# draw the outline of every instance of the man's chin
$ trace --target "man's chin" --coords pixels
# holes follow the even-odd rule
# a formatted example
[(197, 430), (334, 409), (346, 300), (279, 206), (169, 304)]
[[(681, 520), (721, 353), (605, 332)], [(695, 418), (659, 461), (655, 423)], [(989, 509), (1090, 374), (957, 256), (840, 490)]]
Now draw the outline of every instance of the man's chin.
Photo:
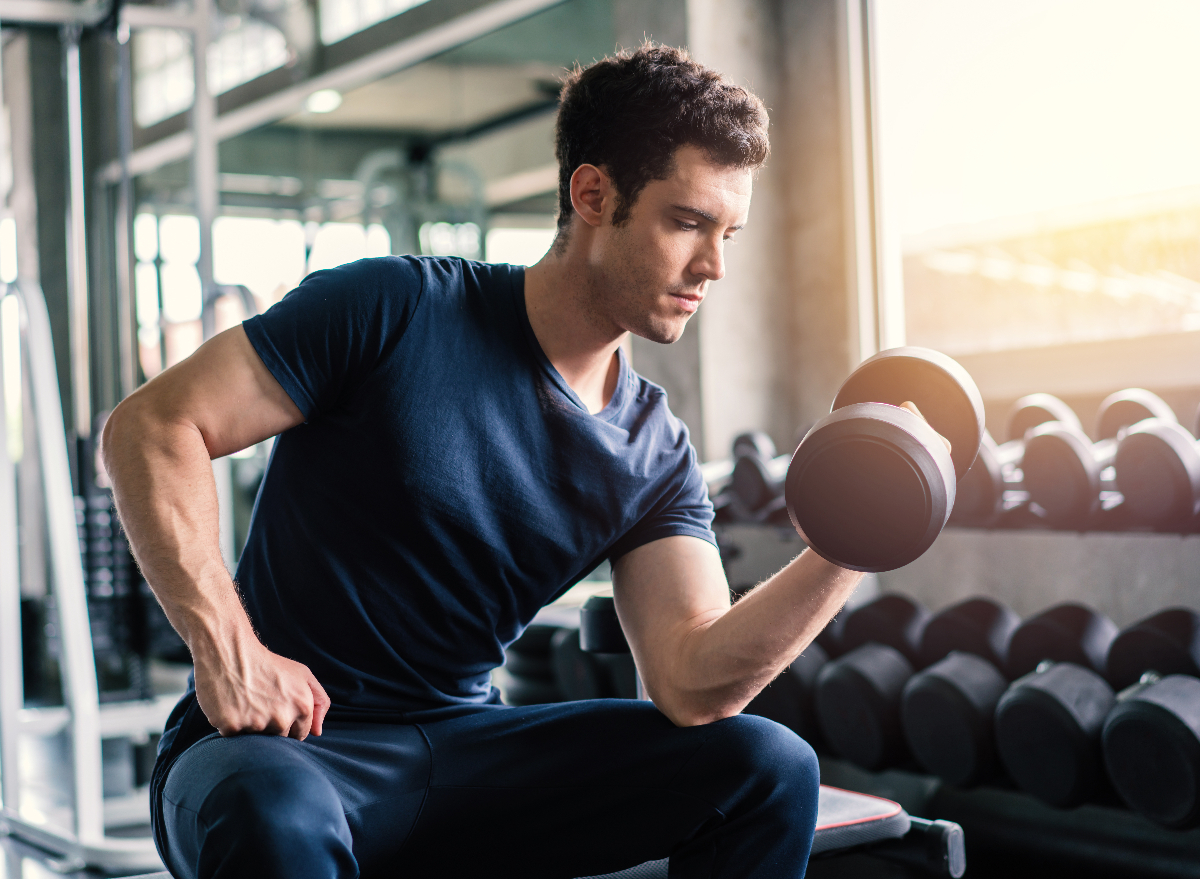
[(682, 336), (687, 325), (687, 318), (676, 323), (666, 323), (632, 329), (633, 334), (650, 341), (662, 344), (670, 344), (679, 340)]

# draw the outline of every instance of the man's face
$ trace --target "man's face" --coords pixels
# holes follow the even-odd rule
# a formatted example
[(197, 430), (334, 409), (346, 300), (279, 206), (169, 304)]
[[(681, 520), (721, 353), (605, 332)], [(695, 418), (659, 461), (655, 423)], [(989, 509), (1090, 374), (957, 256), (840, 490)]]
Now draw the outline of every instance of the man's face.
[(745, 223), (751, 199), (752, 171), (712, 164), (698, 147), (686, 146), (676, 151), (674, 172), (666, 179), (652, 181), (640, 192), (627, 222), (618, 227), (612, 226), (610, 211), (592, 250), (595, 284), (591, 305), (621, 329), (660, 343), (676, 342), (708, 290), (709, 283), (724, 276), (724, 246)]

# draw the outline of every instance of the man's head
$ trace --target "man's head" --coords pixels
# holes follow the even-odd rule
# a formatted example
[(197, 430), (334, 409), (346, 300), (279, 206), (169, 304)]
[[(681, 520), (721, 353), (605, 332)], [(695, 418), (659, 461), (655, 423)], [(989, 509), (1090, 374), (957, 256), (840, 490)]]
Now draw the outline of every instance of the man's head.
[(647, 44), (632, 52), (623, 52), (584, 68), (576, 68), (564, 83), (556, 127), (556, 155), (559, 165), (559, 231), (565, 232), (573, 219), (570, 180), (577, 167), (587, 163), (604, 169), (615, 185), (620, 203), (612, 221), (618, 226), (627, 221), (636, 199), (649, 181), (666, 179), (672, 171), (675, 152), (684, 145), (698, 147), (713, 164), (757, 171), (769, 154), (768, 115), (760, 99), (692, 60), (685, 50)]
[(724, 275), (723, 246), (744, 222), (749, 207), (753, 174), (765, 160), (768, 150), (766, 111), (758, 98), (691, 60), (683, 50), (648, 45), (574, 72), (564, 88), (557, 129), (557, 152), (560, 164), (560, 217), (556, 254), (575, 253), (586, 274), (588, 295), (582, 304), (596, 325), (665, 343), (678, 339), (706, 292), (708, 282)]

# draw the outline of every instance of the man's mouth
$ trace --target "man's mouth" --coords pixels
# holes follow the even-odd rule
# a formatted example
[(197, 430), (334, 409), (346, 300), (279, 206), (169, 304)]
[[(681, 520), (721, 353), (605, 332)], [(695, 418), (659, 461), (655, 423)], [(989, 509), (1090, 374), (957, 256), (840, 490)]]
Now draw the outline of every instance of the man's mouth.
[(698, 308), (700, 303), (705, 296), (701, 293), (674, 292), (669, 295), (681, 308), (689, 313), (694, 313)]

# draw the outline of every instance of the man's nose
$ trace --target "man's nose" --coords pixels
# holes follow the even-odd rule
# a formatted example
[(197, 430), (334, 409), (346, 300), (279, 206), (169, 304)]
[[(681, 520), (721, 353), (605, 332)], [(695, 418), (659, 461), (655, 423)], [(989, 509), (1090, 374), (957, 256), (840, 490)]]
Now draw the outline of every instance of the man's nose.
[(693, 263), (693, 273), (712, 281), (720, 280), (725, 275), (725, 268), (723, 251), (724, 243), (722, 238), (707, 239), (701, 250), (697, 253)]

